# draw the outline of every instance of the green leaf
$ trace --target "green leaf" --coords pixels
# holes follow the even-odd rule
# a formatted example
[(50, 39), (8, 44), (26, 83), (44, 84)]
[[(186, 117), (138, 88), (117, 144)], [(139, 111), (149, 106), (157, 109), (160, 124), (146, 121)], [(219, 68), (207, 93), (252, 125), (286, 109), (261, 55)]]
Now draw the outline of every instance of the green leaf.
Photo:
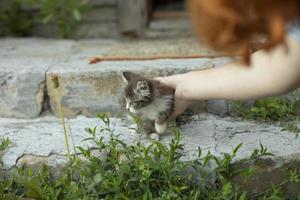
[(241, 196), (240, 195), (239, 200), (246, 200), (247, 199), (246, 192), (243, 192)]
[(74, 9), (73, 12), (73, 16), (77, 21), (81, 21), (82, 18), (80, 13), (78, 9)]
[(9, 144), (11, 144), (10, 140), (8, 139), (10, 138), (2, 138), (0, 142), (0, 151), (4, 151), (8, 148)]
[(100, 183), (103, 179), (103, 177), (101, 173), (97, 173), (93, 178), (94, 183), (96, 184)]
[(46, 24), (47, 24), (53, 20), (53, 14), (50, 14), (46, 16), (43, 18), (43, 23)]
[(241, 148), (242, 144), (241, 142), (240, 144), (235, 147), (233, 151), (233, 155), (236, 155), (237, 151)]
[(198, 148), (198, 158), (200, 158), (202, 154), (202, 151), (199, 145)]

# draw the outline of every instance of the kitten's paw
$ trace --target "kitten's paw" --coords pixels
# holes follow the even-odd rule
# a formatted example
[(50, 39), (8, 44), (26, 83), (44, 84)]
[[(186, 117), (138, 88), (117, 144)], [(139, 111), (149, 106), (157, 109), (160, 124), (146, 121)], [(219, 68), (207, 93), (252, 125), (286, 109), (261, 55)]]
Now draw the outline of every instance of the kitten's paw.
[(152, 140), (159, 141), (160, 139), (159, 135), (157, 133), (154, 133), (150, 134), (151, 141)]
[(156, 121), (155, 124), (155, 129), (158, 134), (160, 134), (165, 133), (165, 132), (167, 128), (167, 122), (160, 124), (159, 125)]

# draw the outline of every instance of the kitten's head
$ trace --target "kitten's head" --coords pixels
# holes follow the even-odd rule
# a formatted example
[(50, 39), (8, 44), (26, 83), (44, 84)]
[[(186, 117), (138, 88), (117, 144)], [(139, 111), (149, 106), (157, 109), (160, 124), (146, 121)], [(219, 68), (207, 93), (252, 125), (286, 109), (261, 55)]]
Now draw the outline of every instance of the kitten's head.
[(127, 84), (125, 88), (125, 93), (126, 109), (133, 113), (139, 113), (139, 109), (140, 109), (150, 104), (153, 98), (153, 86), (151, 82), (145, 78), (131, 72), (125, 71), (127, 72), (123, 72), (123, 77), (125, 81)]

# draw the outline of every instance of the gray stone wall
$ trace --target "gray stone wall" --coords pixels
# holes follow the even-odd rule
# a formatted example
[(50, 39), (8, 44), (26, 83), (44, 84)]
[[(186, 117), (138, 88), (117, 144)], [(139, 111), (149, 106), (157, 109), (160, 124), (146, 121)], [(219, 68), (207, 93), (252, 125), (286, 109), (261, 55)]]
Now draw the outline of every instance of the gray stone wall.
[[(89, 0), (90, 9), (87, 13), (83, 14), (83, 18), (77, 29), (72, 37), (77, 38), (118, 38), (123, 35), (136, 37), (134, 36), (149, 38), (160, 38), (167, 37), (165, 38), (182, 36), (189, 37), (193, 34), (190, 21), (188, 18), (151, 19), (147, 5), (146, 0)], [(53, 24), (49, 24), (45, 25), (40, 18), (40, 20), (35, 20), (29, 30), (28, 35), (39, 37), (57, 37), (59, 32), (58, 27)], [(29, 14), (29, 20), (32, 16), (35, 19), (39, 12), (39, 6), (27, 6), (22, 6), (22, 13)], [(4, 2), (0, 2), (1, 10), (9, 7), (8, 0)], [(4, 28), (8, 25), (0, 24), (0, 28)]]
[[(118, 5), (116, 0), (91, 0), (89, 4), (90, 4), (90, 10), (83, 15), (82, 21), (78, 27), (76, 32), (74, 35), (75, 38), (103, 38), (107, 37), (114, 38), (119, 36), (118, 19), (117, 8), (118, 10), (117, 4)], [(41, 20), (33, 21), (33, 25), (31, 33), (32, 36), (41, 37), (56, 37), (58, 34), (58, 28), (52, 24), (45, 25)], [(34, 16), (38, 13), (39, 8), (34, 6), (35, 7), (23, 7), (21, 12), (28, 13)]]
[[(115, 7), (96, 7), (91, 10), (87, 14), (83, 16), (83, 20), (78, 27), (75, 33), (74, 38), (114, 38), (119, 37), (119, 32), (117, 20), (117, 13)], [(32, 36), (49, 37), (53, 37), (57, 36), (58, 30), (54, 25), (44, 25), (41, 21), (34, 24), (32, 32)]]

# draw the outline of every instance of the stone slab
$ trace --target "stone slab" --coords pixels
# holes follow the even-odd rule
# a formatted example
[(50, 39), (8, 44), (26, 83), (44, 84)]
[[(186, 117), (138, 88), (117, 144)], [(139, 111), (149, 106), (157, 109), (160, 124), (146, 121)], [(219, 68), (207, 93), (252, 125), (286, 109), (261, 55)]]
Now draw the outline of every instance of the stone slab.
[(203, 57), (212, 57), (221, 54), (210, 49), (205, 46), (198, 43), (196, 37), (182, 37), (180, 38), (157, 39), (137, 40), (126, 40), (121, 42), (120, 44), (113, 47), (106, 52), (105, 55), (110, 56), (171, 56), (176, 56), (180, 57), (189, 56), (200, 55)]
[(89, 10), (89, 12), (84, 15), (83, 16), (83, 23), (86, 21), (99, 22), (109, 22), (113, 21), (116, 22), (117, 20), (117, 11), (116, 7), (100, 7), (98, 8), (94, 8)]
[(116, 6), (117, 4), (117, 0), (90, 0), (89, 3), (94, 6)]
[(223, 116), (227, 115), (229, 110), (228, 107), (228, 101), (226, 100), (208, 100), (207, 103), (207, 112), (209, 112), (209, 113)]
[[(241, 121), (231, 118), (221, 118), (216, 116), (205, 114), (193, 116), (190, 122), (180, 127), (182, 134), (182, 141), (185, 151), (185, 160), (192, 160), (197, 158), (198, 146), (202, 149), (202, 153), (205, 154), (209, 151), (216, 156), (221, 156), (222, 152), (231, 153), (236, 146), (241, 143), (243, 144), (238, 153), (236, 159), (239, 160), (248, 156), (252, 153), (254, 149), (259, 148), (261, 143), (268, 148), (268, 151), (276, 155), (271, 159), (275, 162), (279, 161), (278, 165), (289, 162), (289, 157), (292, 163), (295, 158), (299, 159), (300, 151), (300, 138), (295, 138), (295, 134), (286, 131), (282, 131), (280, 127), (275, 124), (265, 124), (245, 121)], [(7, 137), (10, 139), (11, 143), (8, 149), (4, 152), (3, 159), (3, 168), (7, 170), (16, 165), (20, 165), (28, 163), (46, 163), (52, 166), (58, 166), (63, 165), (66, 161), (66, 148), (64, 144), (64, 137), (62, 128), (59, 119), (52, 117), (46, 117), (33, 120), (0, 118), (0, 138)], [(90, 136), (85, 131), (86, 127), (105, 126), (99, 119), (80, 116), (75, 119), (71, 119), (66, 121), (68, 129), (71, 154), (75, 153), (71, 137), (75, 146), (92, 147), (92, 143), (82, 140)], [(129, 144), (137, 142), (138, 136), (134, 131), (128, 128), (134, 126), (129, 119), (111, 118), (111, 128), (120, 139)], [(162, 137), (162, 142), (167, 143), (171, 141), (172, 135), (169, 129), (169, 133)], [(104, 141), (108, 141), (110, 133), (97, 131), (97, 137), (104, 136)], [(143, 137), (142, 142), (146, 144), (151, 142)], [(286, 162), (281, 162), (283, 158)]]
[(1, 58), (0, 67), (0, 116), (5, 117), (14, 117), (31, 118), (38, 117), (41, 112), (43, 108), (45, 86), (45, 73), (48, 68), (52, 65), (54, 61), (49, 59), (23, 59), (5, 58)]
[(105, 40), (89, 41), (83, 40), (77, 43), (73, 40), (64, 40), (42, 39), (35, 38), (23, 39), (8, 38), (0, 40), (0, 57), (1, 61), (0, 66), (0, 116), (3, 117), (30, 118), (37, 118), (44, 108), (46, 88), (46, 71), (57, 63), (65, 62), (72, 55), (74, 59), (81, 59), (86, 60), (91, 56), (100, 53), (109, 47), (113, 46), (114, 42), (110, 40)]
[(116, 114), (123, 112), (121, 108), (121, 103), (123, 92), (125, 85), (121, 76), (121, 72), (129, 70), (145, 76), (149, 78), (158, 76), (162, 76), (187, 72), (187, 71), (204, 69), (213, 67), (214, 63), (218, 63), (219, 64), (228, 62), (228, 58), (216, 58), (214, 59), (205, 58), (201, 59), (156, 60), (150, 61), (136, 61), (102, 62), (92, 65), (88, 65), (87, 60), (77, 59), (58, 64), (50, 69), (47, 73), (47, 82), (48, 92), (50, 99), (51, 110), (57, 115), (57, 100), (56, 93), (51, 82), (51, 76), (56, 75), (58, 76), (61, 83), (60, 94), (62, 98), (62, 104), (66, 117), (74, 117), (81, 114), (91, 117), (96, 115), (99, 112), (105, 111)]
[(13, 39), (9, 38), (0, 40), (0, 57), (1, 61), (0, 66), (0, 116), (4, 117), (31, 118), (38, 117), (43, 110), (44, 98), (44, 93), (46, 88), (45, 79), (45, 72), (55, 63), (64, 59), (67, 54), (71, 54), (71, 48), (74, 42), (66, 40), (62, 41), (58, 40), (49, 40), (30, 38), (32, 39)]
[[(46, 93), (49, 88), (51, 106), (52, 112), (57, 115), (56, 106), (56, 98), (53, 92), (51, 83), (46, 83), (46, 73), (49, 81), (49, 75), (57, 74), (61, 78), (62, 84), (62, 96), (63, 104), (67, 117), (74, 117), (79, 114), (83, 114), (90, 117), (94, 116), (99, 112), (105, 110), (116, 114), (120, 111), (120, 99), (124, 85), (121, 79), (121, 71), (132, 70), (150, 77), (181, 73), (192, 70), (221, 66), (230, 60), (227, 58), (217, 58), (162, 60), (145, 61), (103, 62), (93, 65), (88, 65), (88, 59), (95, 55), (156, 55), (172, 53), (176, 55), (188, 55), (194, 52), (203, 53), (210, 56), (215, 53), (201, 45), (194, 45), (192, 49), (188, 47), (196, 43), (194, 39), (189, 38), (161, 40), (118, 40), (106, 39), (64, 40), (29, 38), (24, 39), (9, 38), (5, 39), (0, 39), (0, 60), (0, 117), (34, 118), (39, 116), (43, 108)], [(223, 115), (230, 112), (230, 106), (227, 101), (221, 100), (210, 100), (207, 107), (205, 102), (201, 106), (204, 111)], [(292, 94), (288, 95), (292, 98), (299, 97), (299, 89)]]
[(119, 45), (121, 42), (117, 40), (109, 39), (105, 39), (101, 38), (103, 39), (82, 39), (77, 41), (72, 47), (72, 53), (73, 54), (69, 55), (69, 60), (72, 59), (82, 59), (86, 61), (87, 60), (93, 56), (97, 55), (101, 55), (104, 54), (112, 48)]
[[(31, 59), (35, 58), (56, 59), (56, 60), (72, 53), (72, 47), (76, 42), (73, 40), (46, 39), (33, 38), (8, 38), (4, 39), (0, 39), (0, 58), (6, 57), (4, 58), (10, 57), (16, 60), (26, 58)], [(44, 61), (47, 62), (47, 60)]]
[(190, 20), (188, 19), (182, 18), (184, 19), (179, 19), (175, 18), (177, 19), (165, 19), (153, 20), (150, 22), (149, 29), (154, 30), (166, 30), (170, 31), (177, 30), (183, 30), (187, 32), (192, 32), (192, 25)]
[(103, 21), (95, 23), (91, 21), (87, 21), (81, 24), (80, 24), (76, 31), (75, 36), (75, 38), (120, 38), (120, 34), (118, 28), (118, 23), (115, 21)]

